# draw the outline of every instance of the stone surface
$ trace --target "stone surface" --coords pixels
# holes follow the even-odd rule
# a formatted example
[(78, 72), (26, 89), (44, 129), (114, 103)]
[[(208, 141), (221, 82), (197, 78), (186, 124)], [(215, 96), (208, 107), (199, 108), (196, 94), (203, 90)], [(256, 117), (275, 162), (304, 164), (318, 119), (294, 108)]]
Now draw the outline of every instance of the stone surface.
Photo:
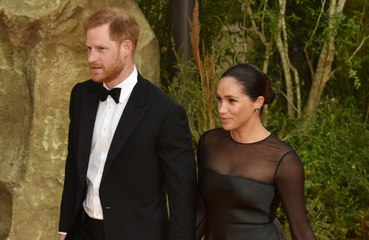
[(59, 216), (59, 207), (63, 181), (67, 142), (69, 93), (73, 85), (90, 77), (87, 67), (82, 22), (88, 14), (99, 8), (106, 6), (115, 6), (125, 8), (135, 16), (142, 28), (136, 54), (136, 64), (141, 73), (156, 84), (160, 84), (159, 65), (159, 46), (146, 20), (134, 0), (96, 0), (92, 1), (82, 0), (0, 0), (0, 7), (0, 133), (0, 240), (45, 239), (45, 240), (56, 239)]

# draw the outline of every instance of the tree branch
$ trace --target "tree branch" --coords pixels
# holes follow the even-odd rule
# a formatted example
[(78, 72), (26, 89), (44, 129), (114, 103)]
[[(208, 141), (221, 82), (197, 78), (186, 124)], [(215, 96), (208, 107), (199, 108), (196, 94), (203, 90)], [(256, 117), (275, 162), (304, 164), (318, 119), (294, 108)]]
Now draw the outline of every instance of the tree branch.
[(365, 36), (362, 40), (358, 47), (356, 49), (351, 56), (350, 55), (349, 61), (352, 60), (352, 59), (362, 47), (363, 46), (365, 41), (369, 38), (369, 36)]

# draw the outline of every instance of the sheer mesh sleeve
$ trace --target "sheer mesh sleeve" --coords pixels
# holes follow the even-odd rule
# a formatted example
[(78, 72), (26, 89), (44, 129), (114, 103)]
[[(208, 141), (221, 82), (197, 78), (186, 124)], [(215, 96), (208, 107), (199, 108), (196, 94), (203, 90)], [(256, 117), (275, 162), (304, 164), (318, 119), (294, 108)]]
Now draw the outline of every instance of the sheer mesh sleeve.
[(305, 206), (304, 189), (304, 170), (300, 159), (294, 151), (290, 151), (281, 159), (276, 173), (275, 180), (276, 187), (281, 200), (283, 208), (288, 219), (290, 226), (292, 239), (302, 240), (314, 240), (316, 239), (309, 223)]

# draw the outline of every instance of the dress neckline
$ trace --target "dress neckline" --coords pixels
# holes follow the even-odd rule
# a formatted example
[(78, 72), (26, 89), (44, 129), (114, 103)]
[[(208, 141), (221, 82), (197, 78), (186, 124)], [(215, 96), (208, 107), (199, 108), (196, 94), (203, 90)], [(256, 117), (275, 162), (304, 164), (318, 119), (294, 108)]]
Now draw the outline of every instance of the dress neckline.
[(232, 137), (232, 135), (230, 131), (227, 131), (227, 134), (230, 140), (235, 143), (243, 145), (251, 145), (260, 143), (266, 140), (272, 136), (272, 134), (270, 133), (264, 138), (260, 140), (253, 142), (246, 143), (240, 142), (236, 140)]

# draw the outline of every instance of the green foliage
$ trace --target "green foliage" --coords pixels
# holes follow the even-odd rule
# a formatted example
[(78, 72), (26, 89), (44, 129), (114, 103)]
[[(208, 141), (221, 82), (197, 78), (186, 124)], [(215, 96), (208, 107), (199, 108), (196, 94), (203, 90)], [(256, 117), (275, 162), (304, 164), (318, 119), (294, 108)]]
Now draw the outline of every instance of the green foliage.
[(210, 0), (199, 0), (200, 8), (200, 12), (205, 14), (200, 14), (201, 30), (201, 37), (205, 46), (208, 50), (212, 49), (216, 41), (221, 38), (224, 30), (224, 26), (229, 23), (231, 24), (235, 22), (242, 22), (242, 15), (234, 14), (236, 12), (242, 7), (239, 0), (218, 1)]
[(170, 0), (136, 0), (139, 6), (146, 18), (150, 24), (159, 42), (160, 51), (161, 55), (160, 61), (161, 69), (162, 67), (161, 75), (163, 79), (162, 82), (165, 83), (168, 81), (173, 61), (173, 56), (171, 50), (172, 46), (171, 42), (172, 40), (171, 29), (171, 25)]
[[(207, 130), (211, 128), (209, 123), (213, 120), (215, 121), (217, 126), (219, 126), (219, 122), (217, 118), (215, 119), (209, 119), (209, 117), (206, 110), (208, 106), (207, 101), (203, 95), (203, 91), (199, 77), (197, 68), (192, 61), (185, 62), (178, 62), (177, 67), (177, 73), (170, 85), (166, 89), (169, 95), (182, 105), (187, 111), (189, 122), (190, 129), (193, 136), (194, 146), (199, 139), (201, 134)], [(210, 110), (214, 112), (213, 116), (217, 116), (216, 110), (215, 108)], [(211, 84), (215, 87), (216, 81), (214, 78)]]
[[(349, 4), (345, 13), (345, 18), (339, 31), (340, 38), (337, 39), (336, 46), (337, 51), (335, 55), (336, 61), (336, 65), (338, 70), (335, 75), (335, 83), (329, 83), (328, 88), (332, 91), (345, 97), (353, 97), (357, 99), (357, 106), (363, 111), (367, 110), (369, 84), (368, 73), (369, 57), (369, 47), (368, 41), (369, 35), (369, 28), (365, 25), (362, 24), (364, 18), (368, 17), (369, 11), (369, 7), (367, 3), (361, 5), (360, 1), (356, 2), (349, 1), (347, 4)], [(343, 89), (340, 91), (336, 91), (339, 89)]]
[(349, 239), (354, 236), (363, 239), (368, 239), (369, 215), (368, 206), (369, 186), (369, 149), (367, 145), (369, 141), (369, 132), (364, 125), (360, 123), (361, 116), (352, 104), (346, 106), (338, 102), (327, 99), (322, 105), (309, 130), (299, 129), (299, 120), (292, 120), (278, 114), (271, 118), (269, 127), (280, 137), (293, 146), (300, 156), (305, 166), (306, 180), (305, 184), (306, 188), (307, 208), (312, 226), (319, 240), (338, 239)]

